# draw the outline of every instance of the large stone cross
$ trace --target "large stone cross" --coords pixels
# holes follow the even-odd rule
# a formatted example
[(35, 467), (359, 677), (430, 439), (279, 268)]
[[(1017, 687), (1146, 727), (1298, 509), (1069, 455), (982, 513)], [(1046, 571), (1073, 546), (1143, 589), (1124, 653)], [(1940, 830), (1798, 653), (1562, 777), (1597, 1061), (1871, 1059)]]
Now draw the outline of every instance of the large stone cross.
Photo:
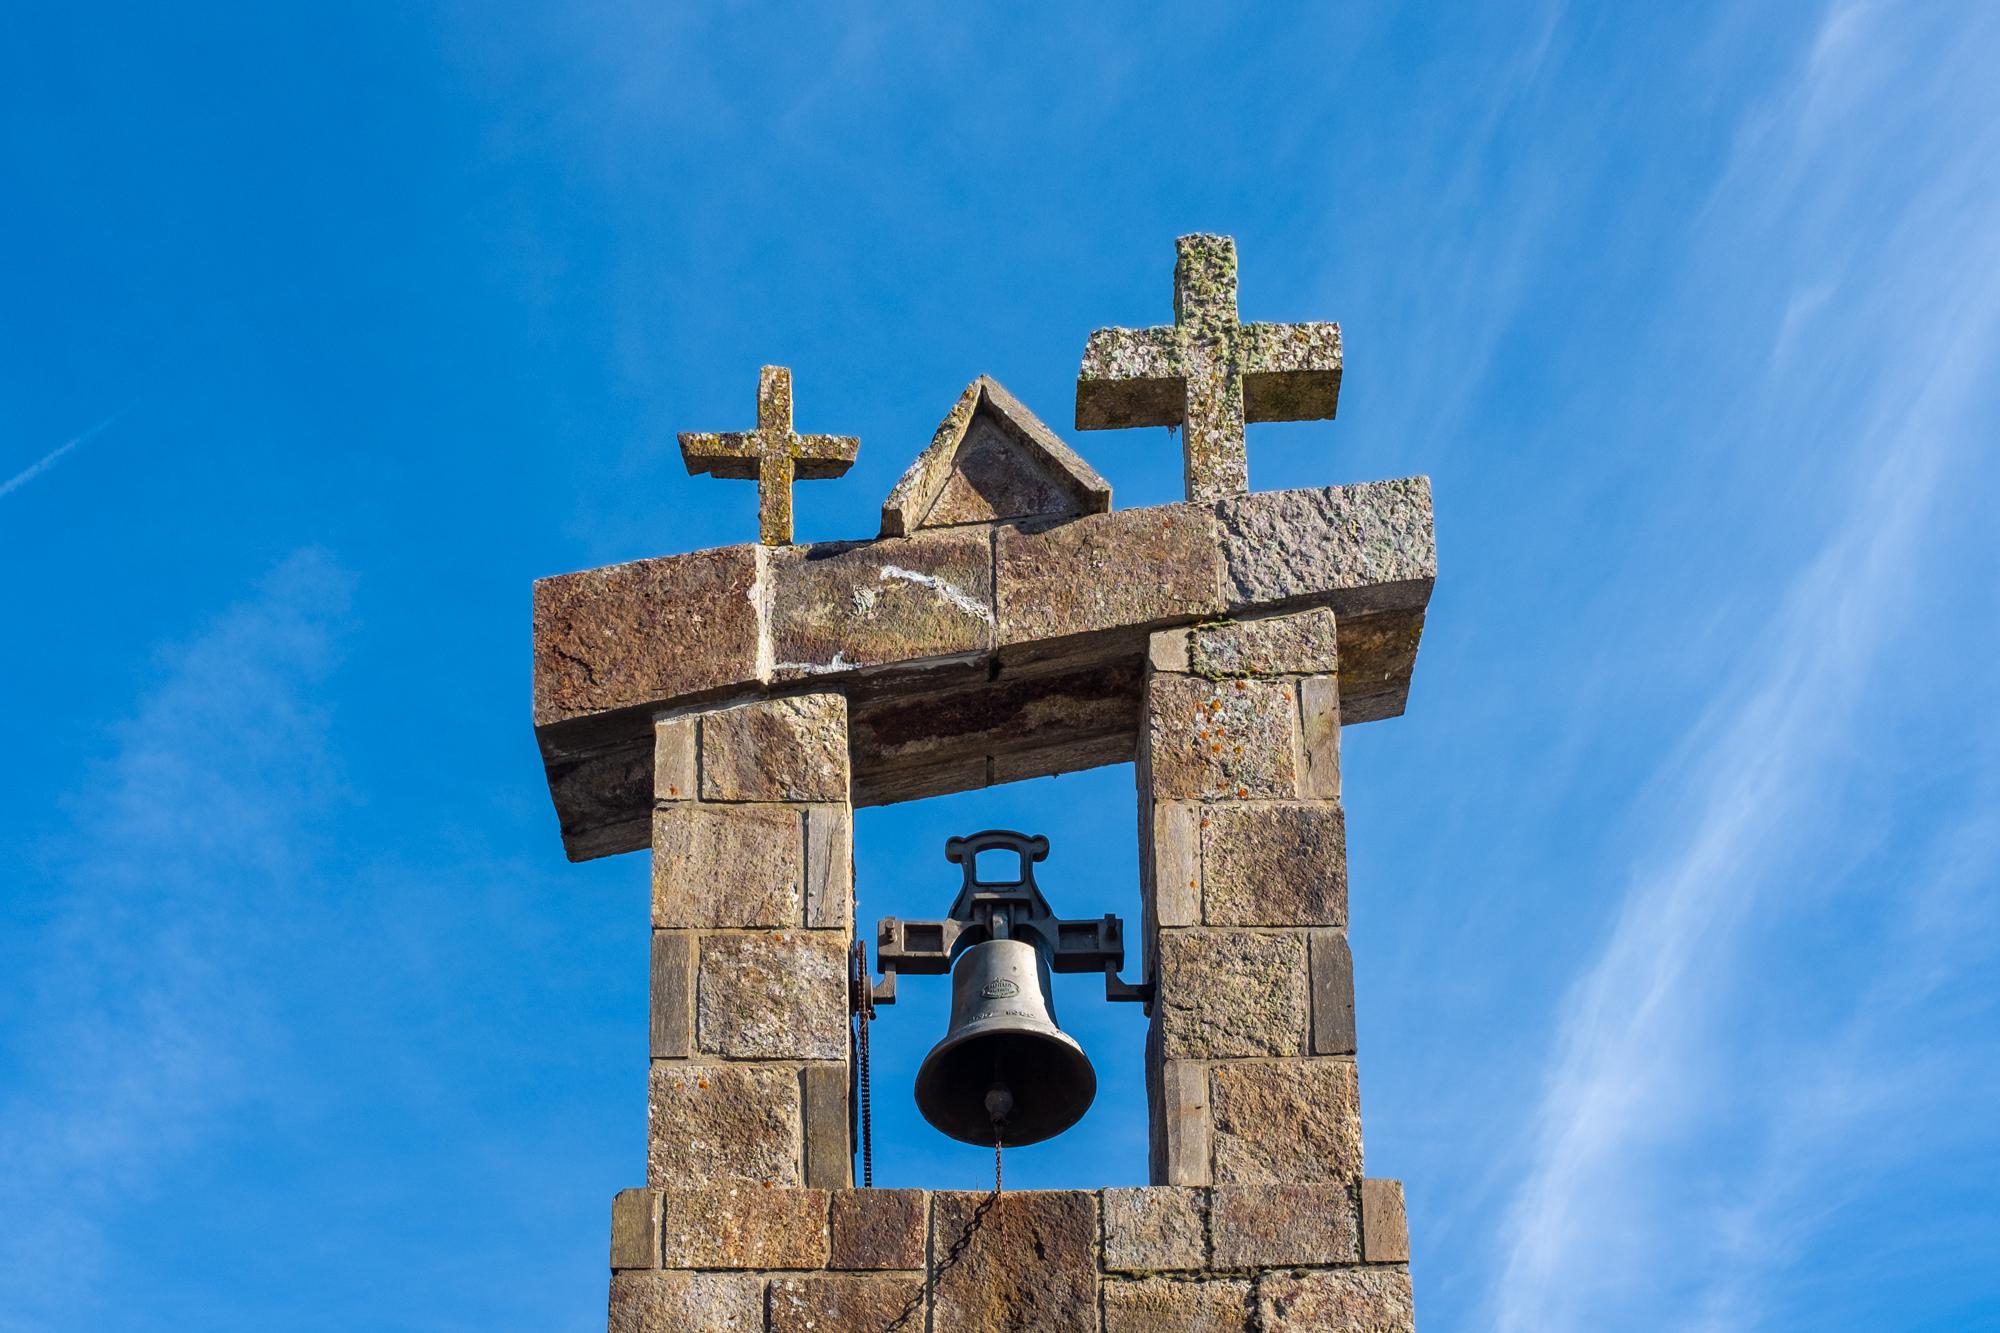
[(791, 372), (783, 366), (763, 366), (760, 375), (756, 430), (747, 432), (681, 433), (677, 436), (688, 472), (734, 479), (756, 479), (759, 487), (760, 540), (766, 545), (788, 545), (793, 535), (791, 487), (794, 480), (834, 478), (844, 474), (856, 459), (858, 439), (850, 436), (801, 435), (794, 432)]
[(1105, 328), (1090, 334), (1077, 382), (1076, 423), (1078, 430), (1182, 425), (1187, 500), (1203, 502), (1248, 492), (1245, 422), (1326, 419), (1335, 416), (1342, 364), (1339, 326), (1333, 323), (1243, 324), (1238, 319), (1237, 256), (1232, 238), (1198, 233), (1178, 238), (1174, 294), (1175, 324), (1143, 329)]

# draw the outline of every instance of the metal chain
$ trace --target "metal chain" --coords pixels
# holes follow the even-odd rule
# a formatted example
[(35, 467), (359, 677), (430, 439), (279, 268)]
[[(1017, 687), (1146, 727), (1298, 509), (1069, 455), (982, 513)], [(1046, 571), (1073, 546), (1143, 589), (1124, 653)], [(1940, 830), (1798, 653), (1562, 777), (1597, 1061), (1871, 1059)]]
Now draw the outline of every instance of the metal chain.
[(934, 1265), (927, 1261), (924, 1285), (910, 1299), (883, 1333), (899, 1333), (927, 1302), (934, 1299), (938, 1279), (961, 1261), (976, 1233), (991, 1209), (1001, 1197), (1002, 1187), (1001, 1165), (1002, 1145), (996, 1138), (995, 1153), (995, 1188), (977, 1206), (960, 1234), (954, 1241), (942, 1262)]
[(872, 1095), (870, 1057), (870, 1026), (873, 1015), (873, 995), (865, 942), (857, 939), (853, 947), (850, 974), (851, 1003), (856, 1025), (857, 1081), (863, 1178), (863, 1188), (873, 1188), (872, 1154)]

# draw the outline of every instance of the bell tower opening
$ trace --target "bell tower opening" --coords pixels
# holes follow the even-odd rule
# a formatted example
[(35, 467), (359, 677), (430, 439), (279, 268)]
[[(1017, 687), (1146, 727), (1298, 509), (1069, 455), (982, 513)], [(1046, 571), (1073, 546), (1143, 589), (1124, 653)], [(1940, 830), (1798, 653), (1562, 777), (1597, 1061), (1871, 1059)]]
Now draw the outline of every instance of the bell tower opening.
[[(1139, 851), (1132, 809), (1133, 765), (1119, 764), (855, 811), (855, 935), (867, 945), (870, 967), (879, 979), (877, 923), (885, 917), (923, 923), (947, 916), (965, 881), (965, 867), (947, 860), (946, 844), (980, 830), (1013, 830), (1047, 839), (1046, 856), (1037, 861), (1007, 845), (967, 847), (976, 883), (1003, 886), (1028, 877), (1063, 921), (1120, 918), (1124, 934), (1123, 979), (1135, 983), (1144, 976)], [(1054, 970), (1048, 977), (1055, 1026), (1078, 1045), (1095, 1073), (1095, 1096), (1076, 1122), (1040, 1142), (1007, 1145), (1004, 1168), (1009, 1188), (1087, 1189), (1146, 1184), (1148, 1122), (1145, 1059), (1148, 1020), (1140, 1003), (1107, 1003), (1103, 973)], [(880, 1188), (990, 1189), (994, 1165), (991, 1149), (951, 1138), (927, 1121), (916, 1096), (919, 1072), (952, 1027), (955, 975), (911, 975), (898, 975), (895, 1004), (877, 1008), (870, 1035), (869, 1079), (874, 1183)], [(955, 1087), (970, 1075), (940, 1060), (932, 1075)], [(962, 954), (953, 962), (971, 968), (985, 961)]]

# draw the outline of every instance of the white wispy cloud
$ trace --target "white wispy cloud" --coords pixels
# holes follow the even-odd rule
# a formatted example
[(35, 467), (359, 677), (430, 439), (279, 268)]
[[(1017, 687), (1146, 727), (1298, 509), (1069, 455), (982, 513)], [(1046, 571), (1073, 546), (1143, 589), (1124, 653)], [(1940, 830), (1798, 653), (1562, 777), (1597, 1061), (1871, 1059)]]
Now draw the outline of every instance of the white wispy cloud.
[[(1976, 67), (1992, 25), (1972, 34), (1945, 20), (1913, 36), (1906, 10), (1843, 5), (1828, 12), (1798, 77), (1747, 126), (1704, 219), (1724, 245), (1729, 210), (1775, 219), (1808, 252), (1786, 256), (1801, 272), (1758, 394), (1743, 405), (1818, 470), (1849, 479), (1852, 500), (1813, 558), (1792, 576), (1766, 635), (1729, 670), (1745, 686), (1725, 692), (1656, 775), (1643, 801), (1657, 813), (1657, 848), (1641, 855), (1607, 938), (1569, 993), (1527, 1139), (1526, 1166), (1503, 1223), (1491, 1298), (1498, 1328), (1546, 1333), (1597, 1327), (1650, 1307), (1652, 1327), (1722, 1330), (1756, 1326), (1775, 1264), (1843, 1207), (1843, 1192), (1893, 1163), (1898, 1134), (1882, 1132), (1939, 1081), (1915, 1061), (1967, 1061), (1968, 1051), (1907, 1052), (1905, 1066), (1881, 1058), (1879, 1034), (1954, 971), (1982, 965), (1956, 932), (1911, 933), (1835, 1026), (1786, 1045), (1782, 1066), (1738, 1076), (1755, 1055), (1744, 1034), (1757, 1018), (1758, 922), (1813, 913), (1844, 820), (1858, 820), (1868, 801), (1859, 757), (1845, 743), (1877, 698), (1883, 662), (1906, 629), (1913, 591), (1949, 573), (1936, 524), (1943, 500), (1983, 466), (1986, 384), (2000, 355), (2000, 192), (1988, 166), (2000, 140)], [(1989, 882), (1998, 853), (1990, 823), (1970, 817), (1935, 834), (1939, 870), (1871, 887), (1915, 919), (1966, 882)], [(1753, 1164), (1739, 1179), (1708, 1180), (1722, 1146), (1702, 1141), (1726, 1098), (1767, 1148), (1730, 1153)], [(1889, 171), (1892, 155), (1945, 149), (1914, 171)], [(1833, 401), (1847, 406), (1832, 436), (1808, 426)], [(1916, 177), (1917, 187), (1888, 193), (1884, 182)]]
[(160, 679), (116, 733), (117, 751), (69, 801), (72, 827), (52, 851), (51, 887), (18, 886), (42, 899), (31, 974), (16, 978), (0, 1118), (0, 1329), (31, 1329), (90, 1306), (94, 1275), (117, 1261), (109, 1232), (147, 1197), (161, 1175), (200, 1146), (253, 1086), (251, 1067), (271, 1045), (260, 1025), (259, 970), (268, 969), (271, 920), (286, 890), (303, 877), (316, 805), (328, 790), (328, 719), (314, 701), (314, 685), (331, 666), (348, 596), (348, 578), (324, 553), (307, 549), (285, 560), (245, 599), (184, 644), (164, 651)]
[(108, 428), (118, 420), (120, 413), (114, 413), (47, 453), (35, 462), (4, 482), (0, 482), (0, 500), (13, 493), (52, 467), (70, 452)]

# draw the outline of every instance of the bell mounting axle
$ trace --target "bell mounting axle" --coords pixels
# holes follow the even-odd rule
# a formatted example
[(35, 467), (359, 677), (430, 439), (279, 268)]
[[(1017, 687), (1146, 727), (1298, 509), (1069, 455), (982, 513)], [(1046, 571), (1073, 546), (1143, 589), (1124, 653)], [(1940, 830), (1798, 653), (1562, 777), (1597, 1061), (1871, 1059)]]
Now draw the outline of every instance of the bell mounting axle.
[[(918, 1107), (931, 1124), (954, 1139), (998, 1148), (1037, 1142), (1062, 1132), (1082, 1117), (1094, 1099), (1097, 1078), (1085, 1052), (1055, 1021), (1050, 973), (1104, 972), (1107, 998), (1149, 1002), (1150, 986), (1125, 984), (1118, 975), (1124, 961), (1123, 924), (1114, 914), (1097, 920), (1069, 921), (1056, 917), (1034, 881), (1032, 865), (1048, 854), (1047, 838), (991, 830), (946, 841), (946, 857), (963, 868), (963, 883), (948, 918), (931, 922), (883, 918), (878, 927), (878, 960), (885, 975), (868, 992), (873, 1005), (894, 1003), (897, 973), (952, 974), (951, 1020), (946, 1036), (927, 1054), (916, 1080)], [(1019, 871), (1013, 880), (982, 880), (978, 857), (989, 850), (1017, 854)]]

